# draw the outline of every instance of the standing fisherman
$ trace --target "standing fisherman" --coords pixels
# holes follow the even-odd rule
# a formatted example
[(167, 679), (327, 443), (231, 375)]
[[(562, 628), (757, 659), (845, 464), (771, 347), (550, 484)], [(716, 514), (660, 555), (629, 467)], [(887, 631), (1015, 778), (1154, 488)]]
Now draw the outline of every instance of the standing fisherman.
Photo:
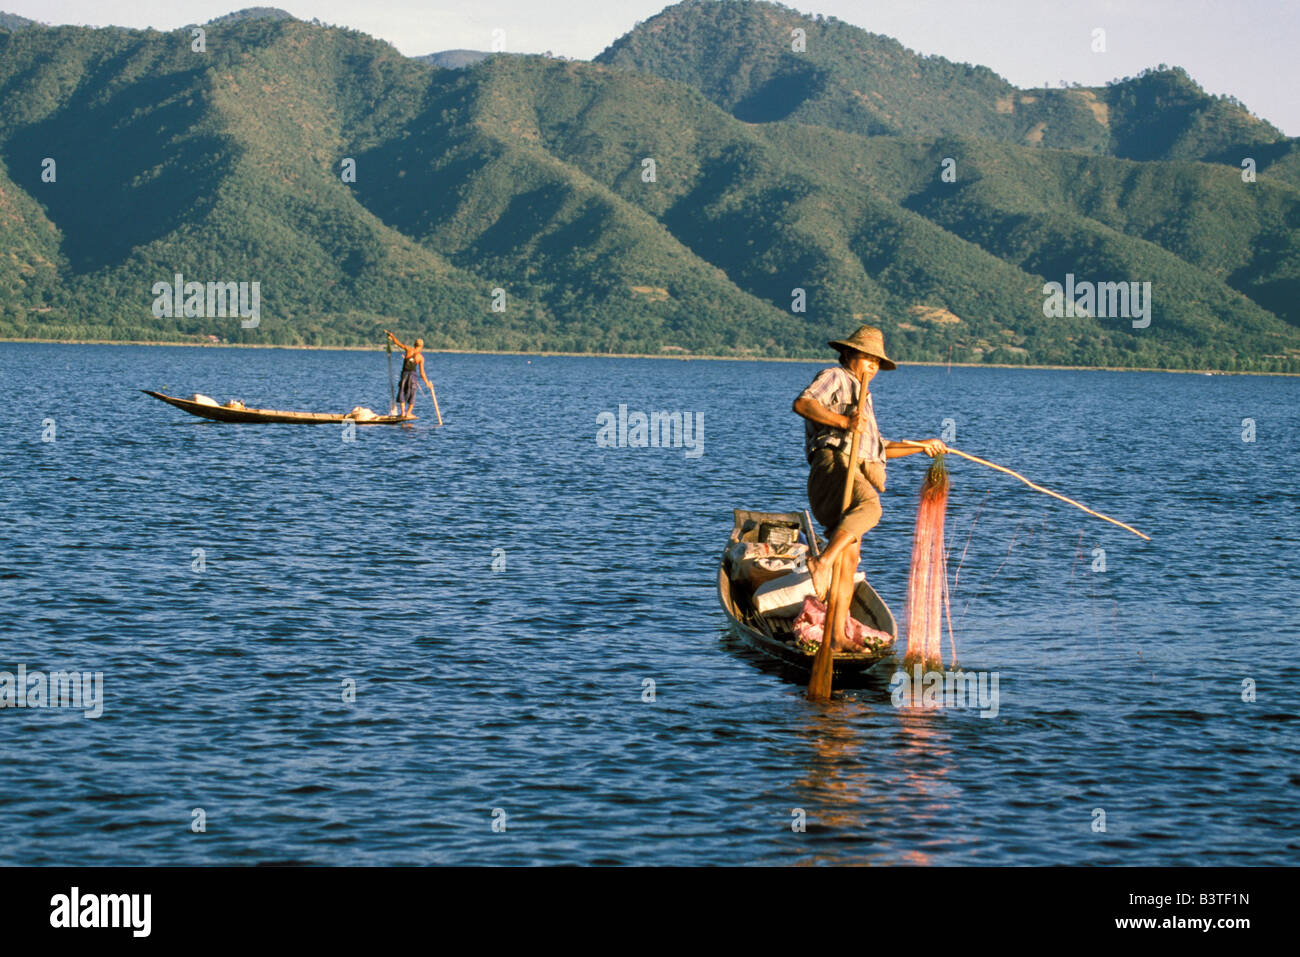
[(417, 372), (433, 396), (433, 387), (425, 372), (425, 359), (422, 353), (424, 343), (421, 338), (417, 338), (413, 347), (404, 346), (391, 332), (386, 332), (388, 338), (399, 348), (403, 350), (404, 356), (396, 398), (401, 416), (411, 415), (413, 404), (418, 391), (418, 384), (415, 377)]
[[(885, 490), (885, 460), (924, 451), (931, 457), (948, 451), (941, 439), (930, 439), (913, 446), (882, 439), (875, 419), (869, 383), (879, 369), (894, 370), (897, 365), (886, 357), (881, 330), (864, 325), (848, 338), (827, 343), (839, 352), (839, 365), (822, 370), (794, 402), (793, 411), (805, 419), (805, 450), (810, 466), (807, 489), (813, 515), (825, 527), (831, 541), (818, 558), (809, 557), (808, 566), (818, 597), (826, 597), (836, 559), (849, 548), (855, 571), (860, 559), (860, 537), (876, 525), (882, 514), (878, 493)], [(847, 510), (841, 513), (852, 433), (856, 429), (862, 436), (853, 481), (852, 500)], [(856, 424), (852, 419), (860, 388), (869, 388)], [(853, 575), (847, 575), (843, 587), (852, 590)]]

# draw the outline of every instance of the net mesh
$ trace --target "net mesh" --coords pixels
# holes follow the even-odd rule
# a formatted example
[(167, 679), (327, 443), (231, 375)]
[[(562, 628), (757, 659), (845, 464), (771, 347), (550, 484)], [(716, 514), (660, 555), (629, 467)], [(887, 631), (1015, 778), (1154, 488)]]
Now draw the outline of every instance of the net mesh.
[(907, 639), (906, 665), (921, 664), (926, 670), (942, 668), (941, 637), (945, 611), (948, 605), (946, 578), (946, 556), (944, 544), (944, 522), (950, 482), (944, 455), (936, 456), (926, 473), (921, 489), (914, 534), (906, 603)]

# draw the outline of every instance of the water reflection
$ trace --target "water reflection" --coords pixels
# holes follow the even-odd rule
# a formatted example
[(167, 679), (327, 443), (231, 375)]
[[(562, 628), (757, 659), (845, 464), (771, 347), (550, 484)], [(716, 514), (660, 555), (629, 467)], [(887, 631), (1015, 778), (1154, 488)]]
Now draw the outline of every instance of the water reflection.
[(911, 830), (920, 820), (949, 813), (954, 787), (945, 781), (953, 755), (950, 738), (943, 727), (944, 715), (931, 709), (893, 707), (887, 684), (879, 681), (874, 687), (839, 693), (828, 705), (810, 706), (798, 727), (798, 737), (809, 745), (800, 753), (805, 771), (791, 783), (797, 806), (805, 807), (810, 849), (797, 860), (803, 865), (834, 864), (933, 863), (921, 841), (933, 835), (918, 834), (916, 842), (899, 854), (898, 830)]

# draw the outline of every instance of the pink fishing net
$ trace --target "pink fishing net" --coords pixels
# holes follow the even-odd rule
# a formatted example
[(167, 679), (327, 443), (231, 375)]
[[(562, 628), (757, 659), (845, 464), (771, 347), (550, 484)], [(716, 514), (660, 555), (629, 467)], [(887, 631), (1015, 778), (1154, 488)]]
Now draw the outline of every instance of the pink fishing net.
[(935, 457), (923, 481), (915, 526), (906, 604), (907, 626), (907, 645), (906, 664), (921, 663), (927, 668), (942, 667), (941, 633), (947, 600), (944, 525), (949, 479), (943, 455)]

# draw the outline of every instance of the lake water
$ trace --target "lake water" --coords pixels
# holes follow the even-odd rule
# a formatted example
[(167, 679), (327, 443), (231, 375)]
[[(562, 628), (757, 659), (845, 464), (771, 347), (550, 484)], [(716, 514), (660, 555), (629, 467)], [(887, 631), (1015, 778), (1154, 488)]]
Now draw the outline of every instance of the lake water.
[[(103, 672), (102, 716), (54, 708), (0, 710), (0, 862), (7, 864), (416, 863), (841, 864), (1289, 864), (1300, 851), (1300, 669), (1298, 663), (1300, 379), (919, 367), (881, 374), (873, 386), (881, 429), (891, 438), (935, 436), (950, 418), (957, 447), (1003, 464), (1153, 535), (1150, 544), (968, 461), (953, 460), (948, 523), (956, 647), (963, 667), (999, 676), (998, 710), (895, 708), (886, 676), (813, 706), (798, 685), (729, 638), (715, 594), (716, 562), (735, 508), (805, 508), (801, 425), (789, 407), (818, 364), (433, 355), (428, 362), (447, 424), (439, 430), (424, 396), (413, 428), (361, 428), (227, 425), (202, 421), (140, 394), (142, 388), (323, 412), (389, 404), (383, 353), (0, 344), (0, 391), (9, 412), (0, 439), (0, 670)], [(882, 522), (865, 543), (863, 569), (901, 620), (915, 501), (926, 458), (892, 462)], [(597, 416), (617, 409), (701, 413), (702, 449), (598, 447)]]

